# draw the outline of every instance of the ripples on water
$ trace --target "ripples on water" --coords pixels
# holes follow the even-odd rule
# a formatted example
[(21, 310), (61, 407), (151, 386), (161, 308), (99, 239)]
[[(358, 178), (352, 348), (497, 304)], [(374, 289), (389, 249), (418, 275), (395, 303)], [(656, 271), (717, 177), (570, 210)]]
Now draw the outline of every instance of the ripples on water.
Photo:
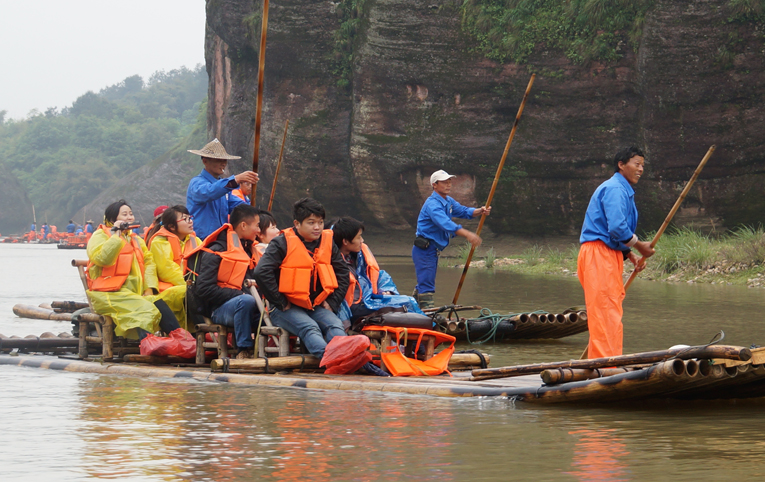
[[(750, 479), (763, 474), (762, 407), (759, 403), (664, 402), (612, 407), (542, 407), (518, 404), (502, 399), (445, 399), (389, 394), (246, 387), (197, 382), (118, 377), (0, 366), (3, 436), (0, 440), (1, 480), (81, 480), (85, 479), (156, 480), (498, 480), (707, 480)], [(727, 287), (635, 283), (625, 303), (625, 347), (630, 350), (655, 349), (682, 342), (703, 343), (722, 326), (730, 343), (747, 344), (765, 337), (756, 315), (764, 291)], [(75, 270), (66, 264), (73, 254), (41, 246), (0, 247), (5, 269), (0, 279), (0, 334), (24, 334), (68, 330), (67, 323), (19, 320), (9, 309), (16, 302), (32, 304), (59, 299), (83, 299)], [(581, 303), (581, 293), (575, 278), (535, 278), (485, 272), (471, 272), (461, 299), (507, 312), (542, 308), (556, 310)], [(503, 363), (562, 359), (577, 356), (586, 342), (586, 335), (555, 342), (482, 346)], [(414, 285), (411, 266), (382, 259), (404, 290)], [(439, 270), (439, 295), (446, 301), (452, 296), (459, 270)]]

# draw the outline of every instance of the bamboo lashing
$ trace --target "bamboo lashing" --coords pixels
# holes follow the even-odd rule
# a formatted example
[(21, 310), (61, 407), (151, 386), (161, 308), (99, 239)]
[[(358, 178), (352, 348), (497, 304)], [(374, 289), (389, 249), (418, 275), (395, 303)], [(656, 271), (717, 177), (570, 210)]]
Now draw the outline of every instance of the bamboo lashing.
[[(716, 145), (712, 145), (708, 150), (685, 187), (651, 242), (650, 247), (654, 248), (660, 238), (666, 229), (682, 203), (690, 189), (693, 185), (707, 162), (716, 149)], [(628, 279), (624, 286), (625, 291), (627, 290), (637, 275), (639, 269), (646, 264), (646, 258), (642, 257)]]
[(658, 351), (582, 360), (572, 360), (561, 362), (544, 363), (495, 368), (491, 369), (473, 370), (471, 380), (479, 380), (509, 377), (521, 375), (540, 373), (545, 370), (561, 368), (572, 368), (591, 369), (660, 362), (672, 358), (683, 359), (700, 358), (705, 359), (714, 358), (729, 359), (746, 361), (752, 358), (752, 353), (750, 349), (742, 347), (721, 345), (713, 346), (700, 346)]
[(273, 183), (267, 210), (271, 211), (273, 203), (276, 186), (280, 169), (282, 163), (283, 155), (287, 133), (289, 124), (289, 120), (285, 120), (285, 125), (282, 142), (276, 169), (275, 171)]
[[(493, 199), (500, 176), (510, 148), (512, 143), (522, 114), (529, 94), (535, 79), (535, 74), (532, 74), (528, 84), (513, 125), (494, 179), (485, 207), (489, 208)], [(475, 250), (475, 246), (472, 246), (468, 256), (456, 291), (452, 302), (453, 306), (457, 304), (461, 290)], [(475, 234), (479, 237), (486, 217), (485, 210), (481, 216), (478, 227)]]
[[(267, 30), (268, 18), (269, 0), (264, 0), (263, 7), (261, 36), (259, 52), (258, 87), (257, 94), (256, 115), (255, 124), (254, 145), (252, 171), (258, 174), (259, 154), (259, 149), (261, 133), (261, 123), (263, 96), (263, 92)], [(257, 182), (252, 185), (250, 204), (256, 206), (256, 198)]]

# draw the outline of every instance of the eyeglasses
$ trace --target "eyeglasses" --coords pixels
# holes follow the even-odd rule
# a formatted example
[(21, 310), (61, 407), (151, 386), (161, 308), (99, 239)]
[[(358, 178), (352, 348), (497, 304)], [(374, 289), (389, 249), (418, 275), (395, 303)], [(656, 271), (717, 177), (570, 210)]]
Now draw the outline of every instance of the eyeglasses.
[(192, 222), (194, 218), (193, 217), (192, 215), (184, 215), (184, 216), (177, 220), (178, 222), (183, 221), (188, 223)]

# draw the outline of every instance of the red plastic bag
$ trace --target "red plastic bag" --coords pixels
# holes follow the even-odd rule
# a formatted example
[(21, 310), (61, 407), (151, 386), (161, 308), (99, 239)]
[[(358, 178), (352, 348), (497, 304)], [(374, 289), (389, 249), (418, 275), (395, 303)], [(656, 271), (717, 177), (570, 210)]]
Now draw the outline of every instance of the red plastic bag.
[(326, 347), (324, 355), (320, 363), (320, 367), (331, 367), (337, 365), (357, 356), (358, 354), (367, 350), (370, 345), (370, 341), (368, 337), (364, 335), (355, 335), (351, 336), (336, 336), (330, 341)]
[(171, 331), (168, 337), (158, 337), (151, 334), (147, 335), (140, 343), (140, 351), (141, 355), (161, 356), (174, 356), (184, 358), (195, 358), (196, 354), (196, 340), (189, 332), (181, 328)]
[(334, 365), (325, 370), (325, 374), (346, 374), (353, 373), (372, 360), (373, 356), (369, 351), (364, 351), (351, 358), (349, 358), (342, 362)]

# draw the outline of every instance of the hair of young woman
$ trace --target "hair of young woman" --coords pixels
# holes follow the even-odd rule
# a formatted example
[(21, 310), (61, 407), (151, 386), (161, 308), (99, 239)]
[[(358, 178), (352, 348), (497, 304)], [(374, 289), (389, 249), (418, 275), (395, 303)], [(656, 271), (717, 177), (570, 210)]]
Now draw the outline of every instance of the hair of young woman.
[(104, 219), (106, 223), (113, 225), (116, 221), (122, 206), (126, 205), (130, 207), (128, 203), (123, 199), (121, 199), (107, 206), (104, 213)]
[(276, 226), (277, 224), (275, 219), (271, 212), (266, 210), (259, 210), (259, 226), (261, 233), (265, 233), (268, 228), (272, 225)]

